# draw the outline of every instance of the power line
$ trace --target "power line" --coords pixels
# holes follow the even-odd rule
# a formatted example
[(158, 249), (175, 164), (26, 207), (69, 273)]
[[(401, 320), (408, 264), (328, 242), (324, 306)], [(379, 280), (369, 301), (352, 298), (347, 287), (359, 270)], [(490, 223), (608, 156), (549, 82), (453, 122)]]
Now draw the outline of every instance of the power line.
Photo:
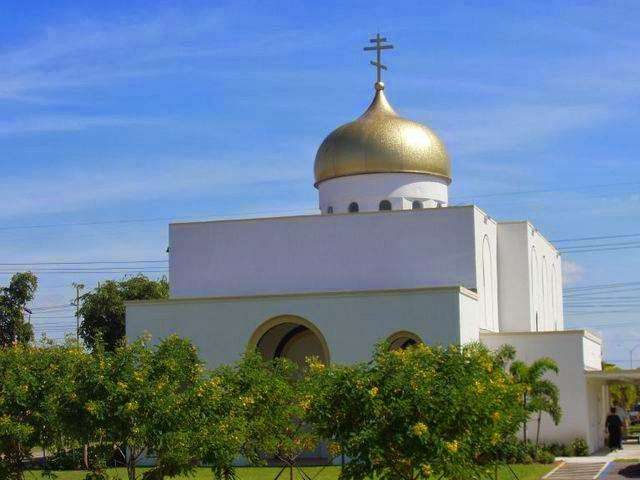
[(623, 282), (603, 284), (598, 284), (582, 286), (573, 287), (569, 287), (564, 290), (573, 292), (578, 291), (582, 291), (594, 289), (604, 289), (622, 287), (640, 285), (640, 281), (633, 281), (629, 282)]
[(594, 252), (615, 251), (620, 250), (624, 250), (635, 249), (640, 248), (640, 244), (636, 246), (619, 247), (597, 248), (573, 249), (564, 250), (560, 250), (561, 255), (562, 254), (586, 253)]
[(599, 188), (603, 188), (625, 186), (631, 186), (640, 185), (640, 182), (619, 182), (621, 183), (602, 184), (588, 185), (575, 187), (557, 188), (551, 189), (529, 190), (516, 191), (482, 194), (461, 196), (456, 198), (457, 202), (461, 199), (488, 198), (493, 197), (514, 196), (535, 194), (564, 192), (589, 190)]
[(586, 241), (599, 240), (603, 240), (619, 238), (624, 238), (639, 237), (640, 233), (633, 234), (623, 234), (602, 236), (586, 237), (570, 238), (551, 240), (549, 241), (553, 243), (571, 242), (576, 241), (574, 242)]
[[(117, 274), (156, 273), (166, 273), (169, 271), (166, 269), (158, 270), (138, 269), (136, 270), (33, 270), (32, 273), (40, 275), (41, 274), (110, 274), (108, 273)], [(0, 271), (0, 274), (4, 274), (9, 275), (16, 273), (12, 271)]]
[[(57, 267), (51, 268), (46, 267), (42, 268), (38, 268), (37, 271), (43, 272), (50, 271), (66, 271), (70, 270), (75, 271), (90, 271), (101, 267), (85, 268), (73, 268), (69, 269), (62, 267)], [(100, 268), (104, 270), (117, 272), (124, 270), (135, 270), (135, 267), (126, 266), (124, 267), (106, 267)], [(163, 267), (143, 267), (144, 269), (152, 271), (163, 271), (167, 269)]]
[[(184, 220), (196, 218), (200, 219), (204, 218), (225, 219), (243, 217), (249, 215), (267, 215), (291, 213), (296, 214), (300, 214), (317, 213), (317, 208), (309, 209), (254, 211), (237, 212), (224, 215), (215, 214), (195, 215), (183, 215), (171, 217), (159, 217), (94, 221), (40, 224), (22, 225), (12, 225), (0, 227), (0, 231), (38, 229), (95, 226), (100, 225), (110, 225), (144, 223), (148, 223), (164, 221), (172, 222), (180, 219)], [(528, 190), (514, 191), (468, 195), (457, 197), (456, 201), (463, 199), (468, 199), (513, 196), (522, 196), (536, 194), (591, 190), (601, 188), (640, 185), (640, 182), (621, 182), (617, 183), (588, 185), (573, 187), (533, 190)]]
[(33, 311), (39, 311), (37, 312), (44, 310), (56, 309), (69, 308), (73, 306), (70, 304), (60, 304), (58, 305), (49, 305), (37, 307), (37, 306), (31, 307), (29, 308)]
[(0, 266), (17, 266), (40, 265), (82, 265), (105, 264), (134, 264), (157, 263), (167, 263), (169, 260), (123, 260), (101, 261), (93, 260), (95, 261), (70, 261), (48, 262), (37, 261), (35, 262), (27, 262), (5, 263), (0, 263)]
[(73, 222), (50, 224), (36, 224), (26, 225), (4, 226), (0, 227), (0, 231), (39, 229), (53, 228), (76, 227), (125, 224), (146, 223), (157, 222), (161, 221), (170, 222), (195, 218), (200, 219), (204, 218), (225, 219), (230, 219), (248, 215), (267, 215), (291, 213), (296, 214), (317, 213), (318, 208), (311, 209), (279, 210), (244, 212), (238, 212), (234, 214), (222, 215), (215, 214), (195, 215), (190, 215), (170, 217), (143, 218), (133, 219), (124, 219), (101, 221)]
[(600, 291), (596, 290), (597, 291), (573, 292), (567, 292), (563, 294), (563, 298), (568, 299), (573, 299), (583, 297), (606, 296), (612, 298), (618, 298), (617, 295), (631, 293), (640, 291), (640, 288), (636, 287), (618, 287), (620, 288), (609, 289)]

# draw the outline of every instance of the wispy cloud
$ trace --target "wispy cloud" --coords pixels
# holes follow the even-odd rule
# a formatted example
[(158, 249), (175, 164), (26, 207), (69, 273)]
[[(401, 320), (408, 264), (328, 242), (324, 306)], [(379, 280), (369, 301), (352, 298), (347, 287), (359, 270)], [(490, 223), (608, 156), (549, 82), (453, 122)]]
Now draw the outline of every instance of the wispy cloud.
[(568, 132), (591, 127), (605, 121), (622, 112), (615, 112), (604, 105), (591, 104), (579, 105), (539, 104), (519, 104), (515, 103), (497, 107), (435, 111), (424, 112), (415, 110), (412, 112), (415, 117), (429, 123), (426, 119), (436, 119), (439, 126), (439, 133), (444, 139), (448, 147), (454, 154), (462, 156), (471, 156), (503, 151), (513, 151), (551, 140)]
[[(98, 163), (87, 159), (85, 165), (100, 164), (134, 165), (127, 168), (121, 166), (113, 170), (84, 169), (80, 171), (64, 169), (58, 170), (54, 175), (38, 177), (34, 175), (29, 178), (3, 178), (4, 188), (0, 190), (0, 204), (5, 205), (0, 215), (5, 218), (29, 214), (57, 213), (98, 207), (115, 202), (119, 203), (141, 198), (148, 201), (179, 193), (183, 197), (216, 191), (223, 193), (230, 188), (235, 189), (273, 182), (283, 183), (307, 179), (309, 174), (306, 168), (291, 168), (292, 161), (276, 158), (269, 164), (241, 162), (231, 159), (226, 161), (219, 159), (214, 163), (208, 158), (167, 158), (146, 159), (144, 165), (138, 164), (134, 158), (129, 161), (101, 159)], [(162, 165), (162, 168), (150, 169), (151, 164)]]
[(562, 264), (563, 285), (566, 286), (574, 285), (584, 278), (585, 274), (585, 269), (579, 264), (571, 260), (563, 259)]
[[(99, 23), (87, 21), (66, 26), (46, 29), (42, 37), (27, 44), (0, 51), (0, 99), (29, 100), (32, 95), (42, 95), (43, 91), (109, 82), (146, 75), (154, 75), (172, 69), (166, 62), (188, 56), (202, 54), (202, 46), (195, 41), (202, 34), (221, 27), (224, 18), (221, 12), (213, 10), (200, 15), (187, 17), (173, 11), (144, 21), (125, 21), (113, 23)], [(171, 39), (171, 44), (167, 45), (167, 39)]]
[(32, 116), (9, 121), (0, 121), (0, 136), (34, 133), (78, 131), (96, 127), (119, 127), (135, 125), (147, 125), (158, 124), (159, 121), (141, 118), (133, 118), (110, 116), (57, 115), (46, 115), (44, 116)]

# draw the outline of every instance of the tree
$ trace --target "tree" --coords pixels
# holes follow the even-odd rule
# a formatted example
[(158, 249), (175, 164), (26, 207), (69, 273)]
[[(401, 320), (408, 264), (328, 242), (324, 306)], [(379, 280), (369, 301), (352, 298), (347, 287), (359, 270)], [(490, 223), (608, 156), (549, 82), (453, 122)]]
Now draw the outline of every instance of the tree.
[(29, 272), (24, 272), (13, 275), (10, 281), (9, 286), (0, 288), (0, 347), (20, 343), (25, 344), (33, 340), (33, 330), (30, 324), (24, 321), (24, 312), (27, 303), (31, 301), (34, 297), (38, 282), (36, 276)]
[(553, 359), (545, 357), (535, 361), (529, 365), (519, 360), (514, 361), (510, 366), (510, 370), (516, 381), (523, 387), (521, 401), (523, 407), (527, 413), (527, 417), (522, 424), (524, 442), (527, 442), (527, 424), (530, 416), (537, 413), (536, 445), (539, 441), (542, 412), (549, 414), (556, 425), (561, 421), (562, 412), (559, 403), (559, 392), (557, 386), (550, 380), (544, 377), (550, 372), (558, 373), (558, 365)]
[(313, 424), (321, 437), (329, 441), (330, 450), (348, 456), (350, 460), (343, 469), (342, 477), (349, 480), (372, 478), (411, 480), (432, 478), (469, 478), (471, 470), (477, 478), (481, 473), (480, 462), (495, 461), (504, 444), (512, 440), (525, 414), (519, 402), (520, 388), (503, 368), (504, 355), (493, 354), (482, 345), (431, 347), (422, 344), (403, 350), (390, 351), (387, 344), (377, 345), (371, 362), (330, 368), (313, 366), (309, 381), (316, 382), (315, 395), (307, 417)]
[(92, 291), (85, 294), (81, 297), (82, 304), (79, 310), (82, 321), (80, 326), (79, 333), (87, 346), (92, 349), (101, 341), (107, 350), (112, 351), (124, 338), (126, 332), (125, 323), (125, 301), (169, 298), (169, 285), (165, 277), (158, 280), (152, 280), (143, 275), (117, 281), (109, 280), (100, 284)]
[(46, 450), (61, 449), (67, 432), (65, 427), (64, 414), (74, 388), (69, 376), (84, 360), (82, 351), (72, 346), (50, 346), (18, 345), (0, 348), (0, 428), (0, 478), (22, 479), (25, 463), (31, 456), (31, 452), (37, 447), (42, 447), (46, 459)]
[[(638, 386), (628, 383), (618, 383), (609, 386), (609, 393), (611, 402), (613, 405), (620, 406), (627, 410), (631, 409), (637, 403), (638, 395)], [(603, 363), (603, 371), (619, 371), (621, 369), (613, 364)]]
[(236, 412), (233, 417), (245, 419), (244, 428), (240, 428), (239, 448), (238, 452), (254, 464), (260, 464), (267, 458), (275, 458), (282, 462), (293, 478), (294, 469), (300, 470), (296, 460), (303, 451), (311, 450), (318, 445), (317, 436), (304, 420), (311, 403), (310, 384), (296, 364), (284, 358), (265, 360), (258, 352), (247, 352), (236, 365), (221, 368), (219, 372), (220, 380), (229, 397), (239, 399), (240, 405), (235, 407)]
[(145, 380), (150, 388), (145, 391), (148, 395), (139, 406), (138, 413), (142, 418), (145, 446), (155, 455), (156, 465), (142, 476), (146, 480), (160, 480), (167, 476), (171, 477), (192, 472), (200, 460), (196, 432), (203, 419), (216, 420), (207, 409), (210, 405), (199, 400), (206, 395), (215, 397), (217, 392), (209, 390), (216, 385), (208, 385), (203, 375), (204, 366), (197, 354), (197, 350), (188, 340), (172, 335), (163, 340), (154, 348), (150, 357), (150, 366)]
[(114, 351), (107, 351), (98, 344), (91, 355), (93, 365), (80, 370), (77, 403), (73, 411), (87, 424), (75, 430), (79, 442), (96, 445), (113, 444), (124, 462), (129, 480), (138, 480), (137, 464), (145, 454), (155, 456), (156, 465), (142, 475), (144, 479), (158, 479), (190, 472), (197, 464), (199, 457), (197, 430), (205, 413), (199, 398), (205, 390), (204, 368), (194, 346), (187, 340), (170, 335), (154, 346), (150, 346), (148, 336), (131, 343), (123, 343), (117, 346)]

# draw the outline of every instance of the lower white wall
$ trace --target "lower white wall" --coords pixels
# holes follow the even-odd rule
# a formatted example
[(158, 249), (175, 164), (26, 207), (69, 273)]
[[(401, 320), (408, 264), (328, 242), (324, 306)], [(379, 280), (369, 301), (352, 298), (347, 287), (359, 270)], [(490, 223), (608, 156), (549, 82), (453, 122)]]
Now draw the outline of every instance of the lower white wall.
[[(601, 344), (600, 339), (589, 332), (579, 330), (575, 331), (545, 332), (481, 333), (481, 341), (491, 348), (497, 348), (506, 344), (513, 346), (517, 352), (517, 357), (525, 362), (530, 363), (542, 357), (550, 357), (558, 363), (559, 375), (552, 374), (548, 376), (560, 389), (560, 404), (564, 414), (559, 425), (555, 426), (548, 416), (543, 415), (541, 437), (542, 441), (555, 441), (567, 443), (578, 437), (584, 438), (592, 451), (601, 446), (602, 434), (601, 419), (596, 419), (599, 415), (598, 398), (600, 390), (588, 386), (585, 374), (585, 353), (590, 357), (593, 353), (584, 352), (585, 339), (589, 342), (590, 348)], [(528, 427), (530, 438), (535, 439), (536, 423), (533, 418)]]
[[(425, 342), (431, 344), (460, 344), (478, 339), (478, 329), (466, 326), (475, 323), (477, 294), (459, 287), (443, 287), (407, 290), (224, 298), (178, 299), (162, 301), (127, 302), (126, 327), (127, 335), (131, 340), (147, 332), (155, 339), (174, 334), (191, 339), (198, 348), (201, 356), (210, 367), (236, 361), (245, 350), (252, 335), (261, 324), (274, 317), (282, 315), (294, 315), (302, 317), (315, 325), (326, 339), (331, 362), (348, 363), (369, 360), (375, 343), (399, 331), (408, 331), (417, 335)], [(461, 328), (461, 315), (464, 319), (465, 328)]]

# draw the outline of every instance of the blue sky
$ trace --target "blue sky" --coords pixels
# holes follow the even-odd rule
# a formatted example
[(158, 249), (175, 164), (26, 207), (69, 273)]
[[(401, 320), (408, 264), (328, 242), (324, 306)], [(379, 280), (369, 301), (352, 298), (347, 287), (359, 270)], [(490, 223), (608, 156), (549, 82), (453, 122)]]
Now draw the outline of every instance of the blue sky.
[[(360, 114), (370, 101), (374, 72), (361, 49), (378, 29), (397, 47), (386, 56), (388, 98), (401, 114), (431, 126), (445, 141), (453, 161), (452, 203), (476, 203), (498, 220), (530, 219), (550, 240), (640, 234), (640, 61), (640, 3), (629, 1), (488, 2), (422, 1), (392, 2), (77, 2), (4, 1), (0, 22), (0, 263), (166, 259), (168, 220), (177, 220), (312, 212), (317, 202), (311, 171), (316, 148), (330, 130)], [(604, 333), (606, 358), (628, 366), (628, 351), (640, 341), (640, 264), (639, 237), (558, 243), (558, 247), (612, 243), (625, 249), (565, 253), (566, 288), (623, 283), (618, 287), (591, 290), (599, 300), (575, 296), (566, 312), (567, 327), (594, 327)], [(45, 268), (77, 270), (144, 269), (157, 276), (163, 263), (31, 267), (43, 272), (33, 320), (37, 331), (59, 337), (73, 326), (70, 308), (42, 309), (70, 301), (72, 280), (92, 285), (102, 278), (119, 278), (122, 273), (44, 273)], [(2, 273), (21, 267), (3, 265)]]

